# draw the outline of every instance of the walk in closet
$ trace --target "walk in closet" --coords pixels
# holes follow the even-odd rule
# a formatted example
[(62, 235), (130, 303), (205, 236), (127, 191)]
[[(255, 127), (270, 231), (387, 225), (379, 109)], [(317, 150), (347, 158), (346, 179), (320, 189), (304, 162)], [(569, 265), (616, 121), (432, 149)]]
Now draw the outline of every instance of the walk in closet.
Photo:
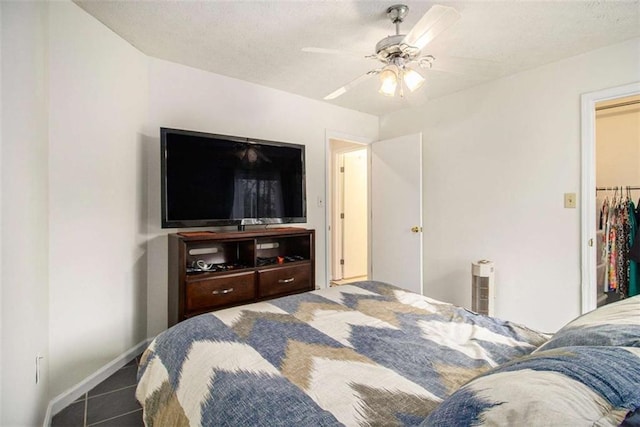
[(597, 300), (599, 306), (640, 293), (640, 207), (640, 95), (598, 103), (596, 107), (596, 175), (597, 279)]

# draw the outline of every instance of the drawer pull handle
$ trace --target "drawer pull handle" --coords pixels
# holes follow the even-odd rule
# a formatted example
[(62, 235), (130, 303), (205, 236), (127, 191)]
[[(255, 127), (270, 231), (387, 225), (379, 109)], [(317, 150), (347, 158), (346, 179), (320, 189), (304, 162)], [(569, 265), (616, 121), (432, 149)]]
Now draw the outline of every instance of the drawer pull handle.
[(234, 291), (234, 288), (227, 288), (229, 289), (217, 290), (212, 291), (212, 293), (213, 295), (226, 294), (230, 293)]
[(290, 283), (294, 282), (295, 278), (293, 276), (292, 278), (284, 279), (280, 279), (279, 278), (278, 283)]

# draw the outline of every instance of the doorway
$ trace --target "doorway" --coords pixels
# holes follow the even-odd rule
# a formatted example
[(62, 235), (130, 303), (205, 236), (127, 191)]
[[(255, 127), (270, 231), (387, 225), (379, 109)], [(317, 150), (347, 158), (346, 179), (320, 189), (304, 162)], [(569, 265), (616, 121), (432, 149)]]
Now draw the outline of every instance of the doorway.
[[(640, 96), (640, 83), (635, 83), (628, 85), (622, 86), (582, 95), (582, 185), (581, 189), (582, 197), (581, 207), (582, 237), (581, 263), (582, 277), (582, 313), (588, 312), (607, 302), (602, 293), (603, 286), (599, 281), (598, 273), (602, 274), (602, 247), (597, 240), (602, 238), (602, 233), (598, 233), (600, 226), (600, 205), (598, 188), (612, 188), (616, 186), (638, 186), (640, 182), (620, 182), (612, 183), (612, 187), (606, 186), (603, 178), (609, 179), (602, 171), (598, 172), (596, 166), (598, 161), (596, 148), (597, 128), (597, 120), (596, 109), (623, 103), (623, 98)], [(630, 178), (620, 176), (617, 180), (627, 180)], [(633, 159), (639, 159), (636, 154)], [(638, 197), (637, 190), (634, 196)]]
[[(423, 270), (422, 243), (422, 135), (418, 133), (384, 140), (373, 141), (333, 132), (326, 132), (326, 216), (327, 220), (326, 273), (328, 285), (342, 284), (346, 281), (366, 279), (387, 282), (411, 291), (422, 293)], [(366, 206), (365, 215), (350, 216), (359, 219), (359, 226), (367, 230), (366, 241), (362, 239), (355, 245), (362, 256), (366, 254), (366, 269), (363, 276), (346, 277), (341, 266), (341, 253), (341, 229), (344, 225), (340, 217), (339, 200), (333, 201), (340, 181), (338, 154), (354, 151), (365, 149), (367, 170), (358, 175), (368, 183), (359, 193), (367, 198), (360, 206)]]
[(330, 154), (330, 171), (331, 225), (331, 240), (330, 257), (331, 261), (330, 278), (330, 286), (336, 286), (360, 280), (367, 280), (369, 268), (369, 244), (368, 240), (369, 228), (368, 214), (369, 208), (368, 170), (369, 160), (368, 149), (366, 145), (341, 139), (330, 138), (329, 142)]
[(638, 293), (638, 265), (631, 255), (640, 249), (632, 250), (636, 232), (636, 215), (637, 203), (640, 192), (640, 95), (632, 96), (597, 102), (595, 106), (596, 112), (596, 207), (599, 213), (599, 219), (596, 229), (596, 267), (597, 305), (601, 306)]

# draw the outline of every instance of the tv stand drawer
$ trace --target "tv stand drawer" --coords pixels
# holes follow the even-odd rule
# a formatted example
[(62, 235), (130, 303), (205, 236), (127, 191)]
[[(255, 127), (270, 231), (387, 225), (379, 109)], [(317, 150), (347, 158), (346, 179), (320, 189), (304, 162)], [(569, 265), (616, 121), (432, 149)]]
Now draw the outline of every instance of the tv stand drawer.
[(254, 272), (244, 272), (204, 280), (190, 281), (186, 282), (186, 312), (201, 311), (209, 308), (213, 309), (218, 307), (251, 300), (255, 297)]
[(311, 278), (311, 267), (310, 263), (284, 267), (280, 266), (258, 271), (258, 297), (261, 298), (281, 295), (308, 290), (312, 290), (310, 276)]

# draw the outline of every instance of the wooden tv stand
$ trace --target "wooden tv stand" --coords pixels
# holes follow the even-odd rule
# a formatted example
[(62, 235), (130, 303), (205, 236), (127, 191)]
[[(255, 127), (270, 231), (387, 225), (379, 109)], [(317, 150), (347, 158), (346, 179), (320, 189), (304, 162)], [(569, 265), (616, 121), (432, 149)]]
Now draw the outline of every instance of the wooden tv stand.
[(190, 317), (215, 310), (307, 291), (315, 290), (315, 230), (291, 227), (257, 231), (229, 232), (189, 232), (170, 234), (168, 244), (168, 327)]

